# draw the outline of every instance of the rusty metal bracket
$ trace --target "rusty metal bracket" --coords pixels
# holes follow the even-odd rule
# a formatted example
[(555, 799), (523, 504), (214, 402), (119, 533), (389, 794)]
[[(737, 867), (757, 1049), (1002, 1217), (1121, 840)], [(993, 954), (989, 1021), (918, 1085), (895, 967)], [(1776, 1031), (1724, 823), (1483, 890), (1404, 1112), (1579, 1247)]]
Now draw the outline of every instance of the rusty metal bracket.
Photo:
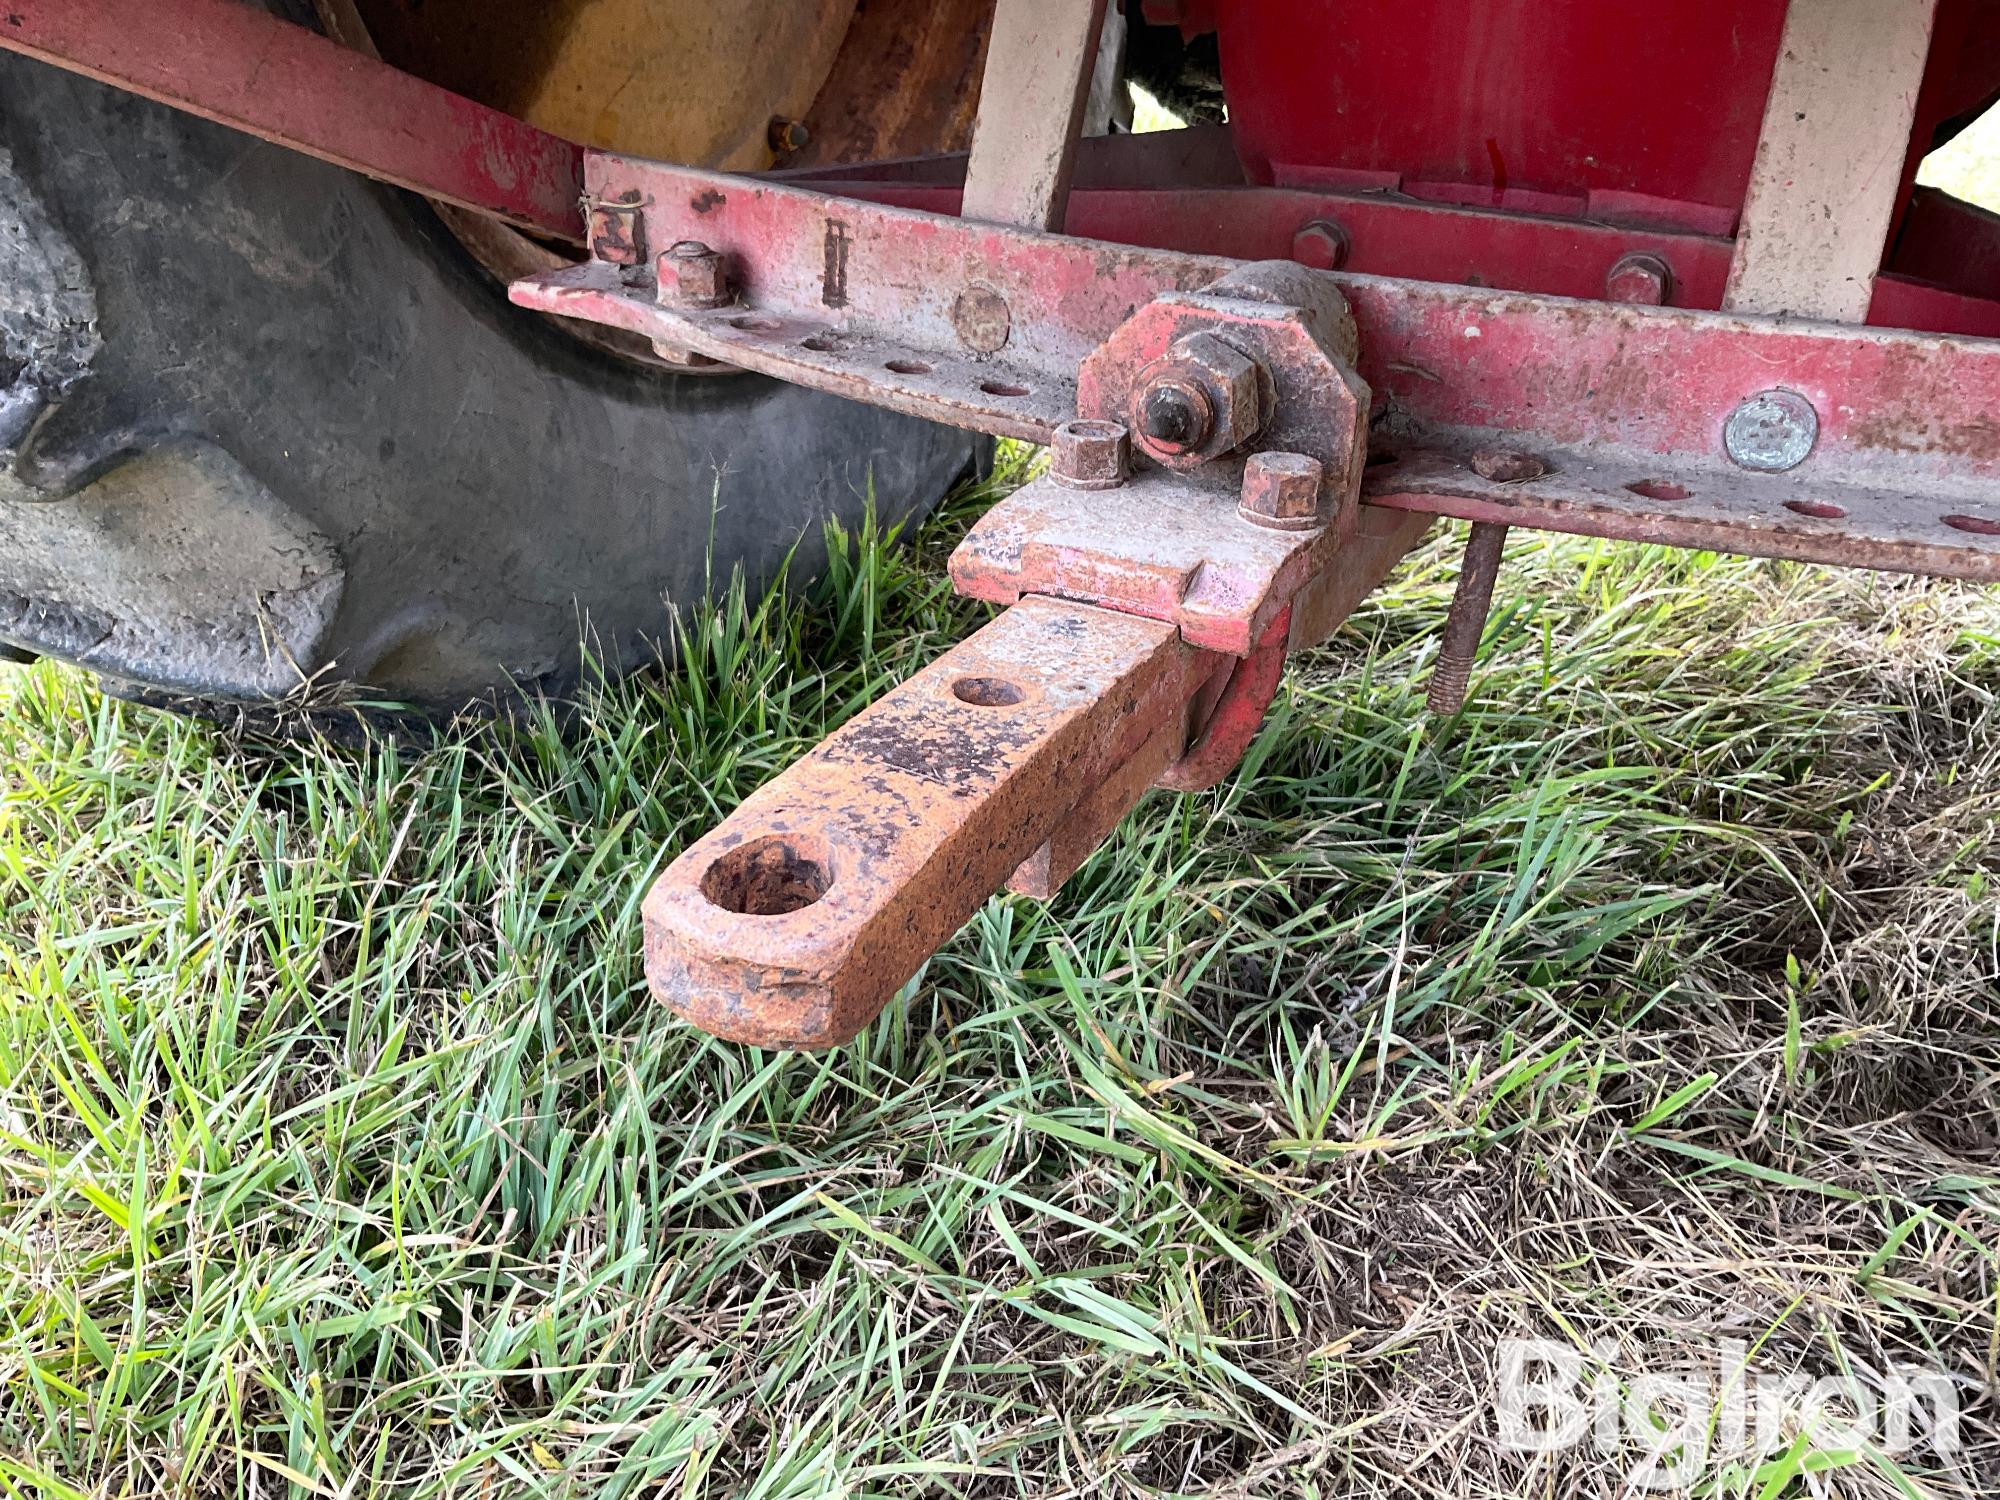
[[(646, 902), (648, 973), (655, 992), (685, 1016), (726, 1037), (792, 1046), (833, 1045), (851, 1036), (1003, 880), (1027, 894), (1051, 895), (1153, 784), (1193, 790), (1219, 781), (1246, 751), (1278, 686), (1297, 601), (1342, 556), (1342, 532), (1355, 532), (1370, 392), (1352, 369), (1356, 335), (1342, 297), (1314, 273), (1286, 265), (1245, 267), (1199, 294), (1169, 292), (1142, 305), (1083, 360), (1079, 417), (1058, 426), (1052, 471), (1003, 500), (974, 526), (949, 561), (959, 591), (1014, 607), (761, 789), (664, 872)], [(1385, 546), (1355, 548), (1357, 599), (1421, 529), (1402, 526)], [(1182, 403), (1178, 450), (1145, 425), (1167, 401)]]
[[(1096, 796), (1108, 787), (1121, 814), (1184, 739), (1188, 703), (1219, 663), (1184, 643), (1170, 624), (1057, 600), (1029, 599), (1001, 616), (860, 714), (807, 756), (761, 788), (663, 872), (644, 903), (647, 973), (655, 994), (700, 1026), (732, 1040), (797, 1047), (835, 1045), (851, 1037), (990, 894), (1018, 870), (1031, 887), (1047, 880), (1049, 865), (1080, 857), (1054, 847), (1073, 822), (1102, 823)], [(1145, 778), (1131, 788), (1133, 765)]]
[[(634, 270), (599, 259), (516, 283), (509, 293), (518, 304), (626, 329), (666, 346), (826, 391), (977, 430), (1046, 443), (1057, 426), (1077, 415), (1077, 367), (1127, 319), (1161, 293), (1209, 287), (1236, 266), (1219, 258), (1109, 245), (839, 198), (797, 187), (593, 152), (585, 160), (586, 188), (593, 202), (642, 203), (639, 233), (657, 252), (654, 268)], [(669, 255), (679, 245), (713, 251), (722, 283), (714, 298), (679, 296)]]

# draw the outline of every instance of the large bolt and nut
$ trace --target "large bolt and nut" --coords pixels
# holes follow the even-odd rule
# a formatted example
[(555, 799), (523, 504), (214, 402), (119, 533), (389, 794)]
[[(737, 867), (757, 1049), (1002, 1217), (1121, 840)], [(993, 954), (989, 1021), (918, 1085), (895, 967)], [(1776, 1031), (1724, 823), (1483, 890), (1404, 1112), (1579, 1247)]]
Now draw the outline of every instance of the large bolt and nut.
[(1634, 252), (1626, 255), (1613, 265), (1606, 278), (1606, 301), (1630, 305), (1665, 306), (1671, 297), (1674, 283), (1670, 266), (1659, 256), (1644, 252)]
[(1165, 356), (1143, 370), (1135, 384), (1129, 418), (1138, 446), (1164, 467), (1190, 469), (1242, 448), (1262, 430), (1267, 416), (1269, 377), (1254, 360), (1210, 332), (1190, 333), (1174, 341)]
[(699, 241), (685, 240), (674, 244), (658, 258), (656, 300), (660, 306), (686, 310), (697, 310), (724, 306), (732, 300), (724, 258), (716, 251)]
[(1252, 455), (1246, 462), (1238, 506), (1240, 516), (1260, 527), (1283, 530), (1307, 530), (1321, 524), (1320, 505), (1324, 468), (1319, 460), (1303, 454), (1288, 452), (1263, 452)]
[(1049, 478), (1065, 487), (1082, 490), (1100, 490), (1116, 488), (1126, 480), (1129, 460), (1129, 431), (1123, 422), (1080, 419), (1061, 424), (1053, 435)]
[(1819, 420), (1811, 402), (1797, 392), (1780, 388), (1763, 392), (1741, 403), (1727, 420), (1724, 433), (1725, 449), (1731, 461), (1751, 472), (1778, 473), (1798, 467), (1811, 453), (1818, 438)]

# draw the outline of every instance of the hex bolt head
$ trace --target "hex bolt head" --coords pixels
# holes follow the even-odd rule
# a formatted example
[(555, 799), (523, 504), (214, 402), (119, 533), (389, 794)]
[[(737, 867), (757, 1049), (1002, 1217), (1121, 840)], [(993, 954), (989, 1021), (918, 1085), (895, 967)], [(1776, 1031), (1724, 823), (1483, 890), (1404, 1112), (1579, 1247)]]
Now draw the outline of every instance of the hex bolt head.
[(1082, 490), (1102, 490), (1116, 488), (1126, 480), (1129, 458), (1129, 430), (1124, 423), (1105, 420), (1074, 420), (1058, 426), (1053, 436), (1049, 478), (1065, 487)]
[(770, 120), (767, 132), (768, 143), (773, 152), (782, 155), (788, 155), (803, 149), (810, 143), (811, 133), (807, 125), (802, 121), (779, 116)]
[(1314, 219), (1301, 226), (1295, 234), (1292, 243), (1291, 260), (1310, 268), (1322, 270), (1337, 270), (1345, 264), (1350, 254), (1351, 240), (1345, 228), (1335, 221), (1327, 219)]
[(694, 310), (723, 306), (732, 300), (723, 256), (700, 241), (678, 241), (658, 258), (656, 300), (660, 306)]
[(1674, 283), (1671, 268), (1661, 257), (1645, 252), (1634, 252), (1624, 256), (1607, 272), (1605, 292), (1607, 301), (1630, 305), (1665, 306), (1671, 297)]
[(1820, 423), (1812, 403), (1796, 392), (1780, 388), (1765, 391), (1742, 402), (1730, 416), (1724, 430), (1725, 450), (1733, 463), (1751, 472), (1780, 473), (1797, 467), (1810, 455), (1817, 441)]
[(1318, 459), (1292, 452), (1264, 452), (1251, 455), (1246, 462), (1238, 508), (1243, 519), (1262, 527), (1285, 530), (1307, 530), (1320, 524), (1319, 504), (1324, 468)]

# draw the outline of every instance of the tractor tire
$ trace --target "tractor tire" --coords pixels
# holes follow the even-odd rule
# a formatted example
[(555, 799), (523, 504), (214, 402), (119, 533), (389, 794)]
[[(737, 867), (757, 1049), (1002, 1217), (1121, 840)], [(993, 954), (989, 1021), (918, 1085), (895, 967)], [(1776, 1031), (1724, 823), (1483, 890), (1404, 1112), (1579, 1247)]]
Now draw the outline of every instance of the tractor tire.
[(800, 572), (812, 570), (828, 517), (906, 519), (931, 505), (982, 450), (970, 435), (749, 375), (681, 376), (622, 360), (514, 307), (419, 198), (23, 58), (0, 55), (0, 643), (90, 666), (128, 691), (194, 705), (383, 699), (439, 714), (487, 697), (568, 688), (589, 656), (613, 672), (650, 659), (675, 603), (693, 601), (739, 566), (754, 590), (770, 584), (796, 545)]

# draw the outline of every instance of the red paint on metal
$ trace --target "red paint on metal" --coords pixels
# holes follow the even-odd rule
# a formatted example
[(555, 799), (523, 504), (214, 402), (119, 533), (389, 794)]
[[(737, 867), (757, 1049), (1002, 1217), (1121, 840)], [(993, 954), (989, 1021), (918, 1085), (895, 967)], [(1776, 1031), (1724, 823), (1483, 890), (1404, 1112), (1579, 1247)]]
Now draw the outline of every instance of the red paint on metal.
[(9, 0), (0, 10), (0, 45), (382, 180), (572, 242), (583, 238), (581, 147), (412, 76), (238, 0)]
[(1308, 0), (1281, 6), (1235, 0), (1218, 7), (1218, 35), (1232, 122), (1253, 177), (1268, 182), (1283, 163), (1310, 163), (1362, 170), (1390, 167), (1409, 176), (1493, 188), (1503, 159), (1509, 183), (1549, 191), (1617, 190), (1718, 205), (1739, 204), (1753, 158), (1786, 0), (1748, 0), (1728, 6), (1665, 3), (1621, 8), (1467, 5), (1461, 0)]
[[(585, 267), (516, 285), (517, 301), (628, 328), (723, 360), (945, 420), (1041, 440), (1076, 412), (1072, 370), (1155, 295), (1208, 284), (1232, 268), (1228, 260), (1024, 233), (716, 174), (607, 159), (591, 180), (601, 196), (642, 193), (647, 243), (666, 244), (698, 231), (723, 254), (745, 289), (744, 305), (705, 313), (660, 309), (606, 266)], [(1375, 389), (1377, 415), (1420, 436), (1468, 432), (1526, 447), (1599, 445), (1704, 464), (1720, 462), (1722, 425), (1746, 396), (1781, 386), (1814, 404), (1822, 424), (1810, 476), (1920, 495), (2000, 477), (2000, 345), (1936, 335), (1778, 322), (1676, 308), (1628, 307), (1338, 272), (1326, 279), (1346, 294), (1359, 330), (1360, 372)], [(967, 348), (955, 312), (968, 285), (988, 287), (1010, 309), (1006, 347), (989, 356)], [(1156, 334), (1133, 344), (1126, 363), (1159, 358), (1190, 315), (1159, 310)], [(1259, 193), (1216, 193), (1207, 212), (1254, 226)], [(1883, 279), (1883, 306), (1952, 296)], [(1334, 466), (1339, 457), (1274, 428), (1259, 443), (1314, 454)], [(1620, 236), (1589, 268), (1599, 278), (1631, 241)], [(1282, 255), (1292, 231), (1289, 213), (1266, 221)], [(1679, 283), (1687, 262), (1668, 249)], [(1276, 373), (1288, 362), (1257, 350)]]
[(973, 526), (948, 561), (954, 587), (968, 596), (1004, 605), (1036, 594), (1073, 599), (1173, 624), (1189, 644), (1236, 657), (1250, 654), (1273, 619), (1324, 565), (1334, 550), (1326, 530), (1284, 531), (1256, 526), (1236, 513), (1241, 464), (1215, 464), (1197, 477), (1147, 469), (1113, 491), (1075, 491), (1050, 480), (1034, 481), (995, 505)]
[(1197, 791), (1217, 785), (1240, 761), (1259, 731), (1282, 676), (1290, 635), (1293, 610), (1289, 604), (1273, 617), (1249, 655), (1236, 664), (1197, 738), (1184, 754), (1161, 774), (1157, 784), (1170, 790)]
[(2000, 536), (1958, 523), (1966, 516), (1987, 521), (2000, 533), (2000, 496), (1990, 484), (1922, 490), (1829, 477), (1813, 463), (1787, 474), (1751, 474), (1722, 461), (1661, 463), (1642, 454), (1588, 445), (1539, 450), (1548, 473), (1530, 482), (1495, 483), (1479, 476), (1468, 452), (1425, 448), (1402, 450), (1396, 462), (1370, 468), (1363, 492), (1363, 514), (1380, 508), (1646, 543), (1988, 582), (2000, 581)]
[[(1731, 5), (1661, 2), (1642, 6), (1465, 4), (1465, 0), (1303, 0), (1280, 6), (1259, 0), (1220, 0), (1214, 15), (1232, 128), (1252, 180), (1278, 184), (1310, 174), (1390, 175), (1418, 192), (1458, 191), (1460, 201), (1494, 204), (1523, 191), (1547, 195), (1550, 204), (1589, 199), (1593, 217), (1615, 196), (1707, 209), (1708, 218), (1682, 217), (1691, 227), (1721, 219), (1726, 234), (1744, 199), (1781, 38), (1787, 0), (1741, 0)], [(1987, 0), (1943, 0), (1905, 181), (1941, 121), (2000, 91), (2000, 7)]]
[[(1318, 219), (1336, 220), (1347, 235), (1346, 271), (1593, 299), (1601, 298), (1612, 269), (1630, 253), (1651, 254), (1672, 268), (1675, 306), (1715, 308), (1720, 304), (1732, 252), (1730, 239), (1643, 224), (1552, 218), (1427, 201), (1381, 192), (1340, 192), (1302, 188), (1193, 188), (1166, 190), (1077, 187), (1071, 191), (1065, 231), (1078, 237), (1245, 260), (1290, 258), (1300, 231)], [(849, 180), (838, 184), (844, 194), (944, 215), (957, 213), (957, 190), (946, 184), (866, 183)]]

